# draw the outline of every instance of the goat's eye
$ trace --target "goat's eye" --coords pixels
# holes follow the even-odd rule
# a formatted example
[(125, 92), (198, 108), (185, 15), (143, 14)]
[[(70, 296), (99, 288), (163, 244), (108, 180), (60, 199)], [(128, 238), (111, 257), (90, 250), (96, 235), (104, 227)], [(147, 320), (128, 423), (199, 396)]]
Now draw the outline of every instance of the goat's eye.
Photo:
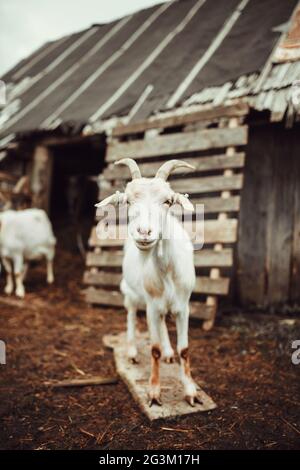
[(172, 200), (170, 199), (166, 199), (168, 200), (165, 200), (164, 204), (165, 204), (170, 207), (172, 204)]

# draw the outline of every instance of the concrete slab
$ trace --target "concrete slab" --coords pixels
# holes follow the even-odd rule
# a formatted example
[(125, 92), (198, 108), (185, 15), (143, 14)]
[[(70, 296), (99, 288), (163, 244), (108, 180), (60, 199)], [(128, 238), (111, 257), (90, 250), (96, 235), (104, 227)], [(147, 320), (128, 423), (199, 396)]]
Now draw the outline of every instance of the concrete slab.
[(103, 341), (106, 347), (113, 349), (117, 372), (126, 384), (134, 398), (142, 410), (150, 420), (173, 417), (212, 410), (217, 407), (213, 400), (198, 386), (199, 392), (199, 397), (203, 403), (192, 407), (184, 401), (182, 385), (179, 379), (179, 363), (167, 364), (161, 360), (161, 395), (163, 406), (154, 405), (149, 408), (148, 401), (148, 387), (150, 372), (150, 343), (148, 333), (140, 333), (137, 337), (139, 364), (133, 364), (128, 361), (126, 350), (126, 333), (121, 333), (117, 335), (108, 335), (104, 336)]

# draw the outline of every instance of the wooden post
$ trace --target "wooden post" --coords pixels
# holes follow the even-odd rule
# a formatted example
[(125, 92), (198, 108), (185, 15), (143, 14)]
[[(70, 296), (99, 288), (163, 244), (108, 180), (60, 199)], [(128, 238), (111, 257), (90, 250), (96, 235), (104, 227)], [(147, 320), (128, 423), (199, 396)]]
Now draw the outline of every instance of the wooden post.
[(31, 174), (31, 190), (33, 194), (33, 199), (32, 206), (43, 209), (49, 213), (50, 207), (50, 198), (51, 184), (53, 163), (53, 159), (51, 153), (47, 147), (42, 145), (37, 145), (34, 152), (33, 162), (33, 166)]
[[(207, 296), (206, 303), (207, 307), (212, 307), (212, 314), (210, 319), (203, 322), (203, 329), (206, 331), (210, 330), (214, 324), (217, 311), (218, 304), (218, 300), (217, 296)], [(216, 268), (212, 268), (210, 271), (210, 279), (218, 279), (220, 276), (220, 269)], [(239, 122), (238, 118), (231, 118), (229, 121), (229, 128), (234, 128), (238, 126)], [(226, 150), (226, 155), (230, 156), (234, 155), (236, 150), (234, 146), (228, 146)], [(221, 197), (225, 199), (229, 198), (231, 195), (231, 191), (221, 191)], [(233, 170), (227, 168), (223, 173), (224, 176), (229, 177), (233, 175)], [(220, 212), (217, 219), (222, 220), (227, 219), (227, 214), (224, 212)], [(214, 245), (214, 251), (222, 251), (223, 245), (219, 243)]]

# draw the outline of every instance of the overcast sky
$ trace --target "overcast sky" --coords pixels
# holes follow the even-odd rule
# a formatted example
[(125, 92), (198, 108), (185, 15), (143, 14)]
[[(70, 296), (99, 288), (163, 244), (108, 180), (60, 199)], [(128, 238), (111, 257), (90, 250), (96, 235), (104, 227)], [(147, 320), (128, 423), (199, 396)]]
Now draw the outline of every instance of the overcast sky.
[(168, 0), (0, 0), (0, 76), (11, 68), (18, 62), (47, 41), (55, 39), (72, 32), (83, 29), (94, 23), (104, 23), (136, 11)]

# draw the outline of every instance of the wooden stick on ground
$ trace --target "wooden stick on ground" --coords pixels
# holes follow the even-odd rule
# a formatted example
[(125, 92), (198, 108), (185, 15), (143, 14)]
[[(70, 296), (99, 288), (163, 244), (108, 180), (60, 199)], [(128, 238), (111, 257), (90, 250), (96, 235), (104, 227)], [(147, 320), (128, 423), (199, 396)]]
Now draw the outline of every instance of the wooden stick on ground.
[(104, 385), (115, 384), (119, 381), (117, 377), (91, 377), (93, 378), (75, 379), (65, 380), (57, 382), (45, 382), (45, 385), (49, 385), (53, 387), (53, 388), (68, 387), (77, 387), (95, 385)]

